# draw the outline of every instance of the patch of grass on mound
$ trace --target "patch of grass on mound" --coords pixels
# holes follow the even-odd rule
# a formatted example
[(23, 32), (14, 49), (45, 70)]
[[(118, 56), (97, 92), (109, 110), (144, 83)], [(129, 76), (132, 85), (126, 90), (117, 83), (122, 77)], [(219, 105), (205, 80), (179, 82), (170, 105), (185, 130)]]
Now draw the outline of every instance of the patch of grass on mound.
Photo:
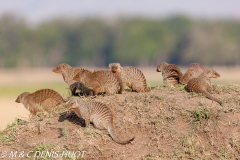
[(20, 128), (19, 126), (27, 124), (27, 122), (20, 119), (15, 119), (12, 123), (7, 125), (6, 129), (5, 129), (2, 131), (0, 131), (0, 142), (7, 145), (11, 145), (13, 142), (15, 138), (16, 134), (16, 132), (18, 132), (19, 131), (20, 133)]

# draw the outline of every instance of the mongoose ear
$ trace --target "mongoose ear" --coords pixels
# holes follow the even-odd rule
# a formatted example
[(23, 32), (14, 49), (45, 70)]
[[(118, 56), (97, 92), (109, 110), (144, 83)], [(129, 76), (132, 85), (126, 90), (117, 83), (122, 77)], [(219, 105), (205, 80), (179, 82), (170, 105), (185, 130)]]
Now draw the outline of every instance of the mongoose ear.
[(73, 80), (79, 81), (80, 79), (79, 75), (80, 77), (80, 73), (77, 73), (73, 78)]
[(109, 66), (110, 69), (112, 67), (112, 63), (110, 63)]

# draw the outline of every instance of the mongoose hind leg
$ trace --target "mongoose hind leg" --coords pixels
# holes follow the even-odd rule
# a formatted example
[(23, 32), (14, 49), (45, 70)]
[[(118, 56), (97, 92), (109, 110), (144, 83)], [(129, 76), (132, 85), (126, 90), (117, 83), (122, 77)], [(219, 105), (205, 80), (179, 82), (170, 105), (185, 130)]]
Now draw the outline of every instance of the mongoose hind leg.
[(94, 119), (93, 122), (95, 128), (103, 130), (103, 129), (107, 129), (106, 128), (103, 124), (103, 122), (101, 122), (98, 120)]

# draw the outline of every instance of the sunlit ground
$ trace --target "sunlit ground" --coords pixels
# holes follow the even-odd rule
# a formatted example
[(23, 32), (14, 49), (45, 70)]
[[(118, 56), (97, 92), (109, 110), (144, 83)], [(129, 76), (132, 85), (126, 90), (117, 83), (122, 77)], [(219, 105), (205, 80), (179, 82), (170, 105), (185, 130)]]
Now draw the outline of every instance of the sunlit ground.
[[(15, 103), (15, 100), (19, 94), (26, 91), (31, 93), (39, 89), (48, 88), (52, 89), (60, 93), (63, 97), (68, 95), (68, 91), (67, 86), (63, 80), (62, 76), (51, 71), (51, 68), (45, 68), (43, 69), (5, 70), (0, 70), (1, 79), (0, 80), (0, 110), (1, 108), (0, 117), (0, 128), (3, 129), (7, 124), (12, 122), (16, 118), (28, 118), (29, 113), (22, 104)], [(240, 84), (240, 67), (233, 67), (229, 68), (223, 67), (211, 67), (215, 70), (222, 76), (217, 79), (213, 79), (213, 84), (225, 85), (234, 83), (236, 84)], [(162, 77), (161, 73), (157, 72), (155, 67), (143, 68), (139, 67), (143, 72), (147, 80), (148, 85), (153, 86), (151, 87), (162, 85)], [(180, 67), (184, 73), (186, 70), (186, 68)]]

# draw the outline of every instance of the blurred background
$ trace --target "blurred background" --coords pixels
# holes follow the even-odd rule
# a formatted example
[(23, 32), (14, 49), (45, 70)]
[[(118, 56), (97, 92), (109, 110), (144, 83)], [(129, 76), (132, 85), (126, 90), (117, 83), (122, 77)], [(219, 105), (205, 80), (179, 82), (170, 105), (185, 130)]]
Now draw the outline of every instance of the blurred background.
[(51, 88), (59, 92), (64, 95), (68, 90), (61, 76), (56, 74), (51, 71), (54, 67), (60, 63), (67, 63), (73, 66), (78, 66), (93, 69), (104, 68), (108, 68), (108, 64), (112, 62), (118, 62), (122, 65), (129, 65), (136, 66), (143, 70), (149, 85), (154, 86), (163, 84), (161, 74), (156, 72), (156, 66), (163, 61), (179, 65), (184, 72), (190, 63), (197, 62), (205, 66), (213, 68), (222, 76), (213, 82), (219, 84), (240, 83), (240, 75), (239, 71), (240, 59), (240, 1), (236, 0), (227, 1), (225, 0), (203, 0), (199, 1), (179, 0), (154, 0), (150, 1), (144, 0), (125, 0), (117, 1), (109, 0), (93, 1), (73, 0), (63, 0), (59, 1), (55, 0), (50, 1), (46, 0), (25, 0), (20, 3), (12, 1), (0, 1), (0, 95), (1, 121), (0, 127), (4, 127), (6, 123), (16, 117), (16, 115), (25, 117), (29, 115), (22, 104), (16, 104), (14, 101), (19, 94), (25, 91), (33, 92), (42, 88)]

